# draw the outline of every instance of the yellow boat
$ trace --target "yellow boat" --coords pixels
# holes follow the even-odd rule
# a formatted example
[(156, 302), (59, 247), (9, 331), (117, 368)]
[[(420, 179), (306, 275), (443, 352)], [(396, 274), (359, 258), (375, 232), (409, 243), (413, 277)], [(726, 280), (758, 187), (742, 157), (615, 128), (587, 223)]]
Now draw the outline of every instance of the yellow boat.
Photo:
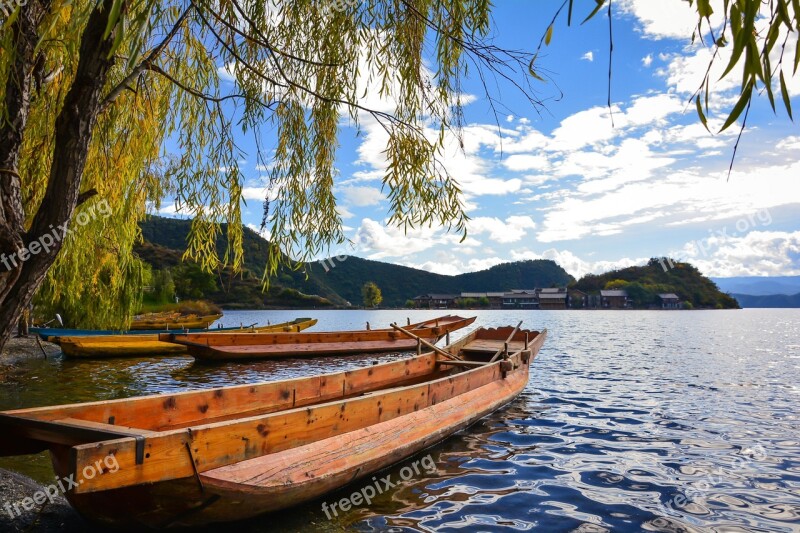
[[(158, 333), (152, 334), (82, 336), (67, 336), (54, 339), (60, 346), (65, 356), (75, 358), (94, 358), (135, 357), (161, 355), (183, 354), (187, 351), (186, 346), (158, 341)], [(246, 332), (250, 333), (299, 332), (311, 327), (317, 323), (317, 319), (305, 318), (299, 318), (292, 321), (260, 327), (244, 327), (232, 330), (227, 328), (218, 332)], [(208, 333), (215, 333), (215, 329), (209, 329)]]
[(222, 317), (222, 314), (212, 314), (214, 315), (198, 316), (194, 315), (184, 316), (180, 316), (173, 318), (136, 319), (131, 323), (130, 330), (152, 330), (175, 329), (200, 329), (207, 328), (214, 322)]

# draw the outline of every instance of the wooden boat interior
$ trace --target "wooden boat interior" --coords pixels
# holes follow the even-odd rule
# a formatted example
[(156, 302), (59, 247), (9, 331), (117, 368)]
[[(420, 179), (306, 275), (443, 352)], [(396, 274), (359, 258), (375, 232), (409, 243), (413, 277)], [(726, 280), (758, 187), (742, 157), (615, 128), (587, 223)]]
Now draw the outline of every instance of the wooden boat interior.
[[(71, 405), (7, 411), (0, 416), (10, 416), (51, 423), (53, 431), (62, 424), (67, 430), (72, 426), (77, 430), (55, 439), (58, 443), (72, 445), (84, 442), (90, 433), (101, 436), (105, 430), (111, 436), (118, 433), (149, 431), (156, 432), (218, 422), (303, 407), (370, 394), (376, 391), (387, 391), (438, 379), (464, 371), (472, 365), (465, 366), (449, 364), (433, 352), (418, 356), (343, 372), (254, 384)], [(495, 352), (502, 348), (512, 328), (496, 328), (479, 330), (444, 349), (467, 363), (486, 363)], [(540, 332), (519, 330), (509, 345), (509, 355), (524, 350), (526, 339), (531, 344)], [(41, 436), (48, 433), (43, 424)], [(94, 432), (82, 433), (80, 427)]]

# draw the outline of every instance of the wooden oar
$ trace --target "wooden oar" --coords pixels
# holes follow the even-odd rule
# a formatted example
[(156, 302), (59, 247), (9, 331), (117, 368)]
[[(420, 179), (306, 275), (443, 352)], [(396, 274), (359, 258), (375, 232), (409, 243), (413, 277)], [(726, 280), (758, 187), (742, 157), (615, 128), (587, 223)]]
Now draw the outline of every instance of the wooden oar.
[(519, 330), (523, 322), (524, 321), (520, 321), (505, 342), (502, 348), (497, 351), (491, 359), (490, 362), (491, 363), (495, 362), (500, 356), (503, 352), (507, 350), (507, 346), (509, 342), (511, 342), (513, 338)]
[(452, 360), (458, 361), (462, 360), (460, 358), (442, 349), (437, 347), (426, 340), (418, 336), (399, 326), (395, 323), (390, 324), (395, 330), (399, 331), (408, 336), (415, 339), (420, 343), (431, 349), (437, 353), (448, 358)]

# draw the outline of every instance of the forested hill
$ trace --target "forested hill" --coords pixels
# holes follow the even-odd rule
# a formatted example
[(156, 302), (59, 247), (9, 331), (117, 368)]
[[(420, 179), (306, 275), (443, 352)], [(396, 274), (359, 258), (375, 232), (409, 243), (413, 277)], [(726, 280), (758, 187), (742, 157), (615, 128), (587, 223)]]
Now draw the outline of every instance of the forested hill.
[[(185, 297), (206, 298), (227, 308), (253, 308), (273, 306), (304, 307), (324, 305), (325, 301), (297, 300), (297, 295), (315, 295), (334, 305), (361, 305), (361, 289), (365, 283), (371, 281), (377, 284), (383, 295), (382, 306), (391, 307), (403, 306), (407, 300), (419, 294), (499, 291), (539, 287), (566, 286), (575, 280), (553, 261), (545, 260), (526, 261), (502, 264), (483, 271), (455, 276), (446, 276), (408, 267), (353, 257), (335, 258), (323, 263), (311, 263), (305, 266), (305, 271), (284, 271), (273, 281), (269, 296), (259, 296), (261, 275), (267, 260), (267, 241), (253, 231), (245, 227), (243, 242), (245, 273), (235, 278), (227, 274), (209, 277), (218, 279), (213, 288), (202, 282), (195, 283), (194, 293)], [(150, 217), (141, 224), (145, 243), (137, 248), (137, 252), (157, 272), (170, 271), (178, 287), (187, 280), (181, 277), (201, 277), (197, 265), (181, 265), (180, 258), (186, 247), (186, 239), (191, 226), (191, 220)], [(218, 251), (223, 254), (226, 246), (225, 227), (217, 242)], [(281, 294), (289, 298), (284, 302)]]
[(442, 275), (403, 266), (363, 259), (351, 255), (340, 259), (332, 259), (325, 263), (326, 271), (322, 263), (311, 264), (312, 273), (324, 280), (331, 289), (355, 305), (360, 301), (361, 287), (368, 281), (374, 281), (381, 289), (385, 306), (402, 306), (409, 299), (421, 294), (433, 293), (458, 294), (462, 292), (482, 292), (505, 291), (513, 289), (530, 289), (538, 287), (566, 286), (574, 281), (573, 277), (551, 260), (533, 260), (501, 264), (486, 270), (454, 276)]
[(592, 292), (604, 289), (625, 289), (637, 308), (645, 308), (658, 306), (658, 293), (676, 293), (682, 301), (687, 302), (694, 308), (719, 309), (735, 309), (740, 306), (733, 297), (720, 291), (715, 283), (703, 275), (691, 264), (674, 261), (664, 263), (666, 270), (659, 259), (651, 259), (646, 266), (635, 266), (598, 275), (586, 275), (575, 284), (574, 288), (587, 292)]

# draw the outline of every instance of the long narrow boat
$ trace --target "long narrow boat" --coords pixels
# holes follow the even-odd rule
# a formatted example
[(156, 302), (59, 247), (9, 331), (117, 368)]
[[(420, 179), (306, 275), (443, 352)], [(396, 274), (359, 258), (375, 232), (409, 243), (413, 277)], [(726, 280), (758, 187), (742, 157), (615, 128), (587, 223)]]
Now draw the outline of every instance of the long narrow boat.
[(442, 355), (442, 350), (350, 371), (288, 380), (109, 401), (0, 412), (0, 455), (23, 455), (49, 450), (58, 479), (71, 480), (66, 496), (80, 513), (97, 524), (131, 529), (193, 526), (243, 519), (310, 501), (410, 456), (442, 440), (508, 403), (527, 386), (530, 364), (544, 342), (547, 333), (506, 328), (478, 330), (445, 349), (452, 355)]
[[(75, 358), (100, 358), (149, 356), (183, 354), (187, 353), (186, 347), (178, 344), (160, 341), (157, 334), (146, 334), (58, 337), (52, 341), (60, 345), (61, 349), (65, 356)], [(223, 332), (249, 332), (258, 333), (281, 332), (299, 332), (309, 328), (317, 323), (317, 319), (305, 318), (299, 318), (292, 321), (260, 327), (243, 327), (231, 329), (212, 329), (207, 332), (217, 335)]]
[[(187, 347), (189, 355), (200, 361), (218, 361), (289, 357), (310, 357), (326, 355), (337, 355), (410, 351), (420, 346), (417, 341), (392, 329), (319, 332), (311, 333), (284, 333), (180, 334), (159, 334), (159, 340), (183, 345)], [(475, 317), (466, 318), (449, 315), (407, 326), (409, 331), (429, 342), (435, 342), (455, 331), (470, 325), (475, 321)]]
[(220, 319), (224, 315), (220, 314), (215, 314), (203, 316), (180, 316), (172, 318), (170, 317), (165, 318), (161, 317), (152, 319), (146, 318), (138, 319), (134, 319), (130, 326), (130, 330), (151, 330), (174, 329), (189, 328), (187, 329), (208, 328), (214, 322)]
[[(56, 339), (63, 337), (90, 336), (127, 335), (150, 335), (162, 333), (176, 332), (176, 328), (171, 327), (158, 330), (100, 330), (41, 327), (31, 327), (29, 332), (38, 335), (43, 340), (52, 342)], [(234, 332), (247, 326), (232, 326), (234, 327), (214, 328), (177, 328), (178, 331), (193, 333), (201, 333), (210, 331), (219, 332), (225, 331)]]

